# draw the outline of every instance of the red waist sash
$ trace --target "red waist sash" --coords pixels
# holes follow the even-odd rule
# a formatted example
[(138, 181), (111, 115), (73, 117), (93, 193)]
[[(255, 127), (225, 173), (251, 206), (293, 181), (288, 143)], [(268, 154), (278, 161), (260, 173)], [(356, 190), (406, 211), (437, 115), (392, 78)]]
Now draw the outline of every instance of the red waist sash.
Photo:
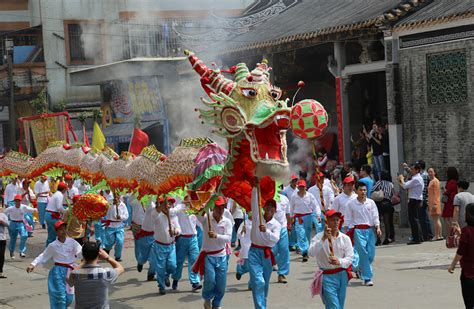
[(251, 246), (251, 247), (261, 249), (265, 250), (264, 251), (264, 255), (266, 259), (271, 259), (272, 265), (272, 266), (277, 264), (276, 263), (275, 257), (273, 253), (272, 248), (264, 246), (259, 246), (252, 243)]
[(74, 269), (74, 268), (73, 266), (68, 264), (55, 262), (55, 265), (58, 266), (66, 267), (67, 268)]
[(370, 229), (371, 227), (370, 225), (362, 224), (360, 225), (355, 225), (354, 228), (357, 229)]
[(351, 280), (352, 278), (352, 266), (347, 267), (349, 268), (345, 268), (339, 267), (339, 268), (323, 270), (323, 274), (324, 274), (328, 275), (337, 273), (342, 271), (346, 271), (348, 278), (348, 280)]
[(310, 213), (303, 214), (297, 213), (295, 213), (294, 216), (294, 218), (298, 218), (298, 220), (299, 224), (303, 224), (303, 220), (302, 217), (304, 217), (312, 214)]
[(205, 268), (205, 257), (208, 255), (213, 255), (221, 252), (226, 248), (223, 248), (218, 250), (212, 251), (201, 251), (193, 266), (192, 267), (192, 271), (195, 273), (199, 273), (201, 277), (204, 276)]
[(146, 236), (150, 236), (154, 235), (154, 232), (152, 231), (146, 231), (142, 229), (141, 228), (137, 234), (136, 233), (135, 240), (137, 240), (141, 238)]

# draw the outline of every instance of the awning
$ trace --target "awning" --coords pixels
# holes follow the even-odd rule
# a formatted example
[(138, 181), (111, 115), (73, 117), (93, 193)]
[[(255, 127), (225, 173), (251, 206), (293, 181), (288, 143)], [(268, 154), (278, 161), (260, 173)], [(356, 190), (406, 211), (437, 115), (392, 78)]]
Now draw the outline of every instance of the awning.
[[(121, 123), (117, 124), (113, 124), (104, 129), (103, 128), (103, 133), (106, 138), (106, 143), (109, 144), (122, 143), (126, 143), (130, 142), (133, 131), (135, 127), (134, 123)], [(148, 122), (141, 122), (141, 129), (143, 130), (157, 123), (157, 121), (152, 121)]]

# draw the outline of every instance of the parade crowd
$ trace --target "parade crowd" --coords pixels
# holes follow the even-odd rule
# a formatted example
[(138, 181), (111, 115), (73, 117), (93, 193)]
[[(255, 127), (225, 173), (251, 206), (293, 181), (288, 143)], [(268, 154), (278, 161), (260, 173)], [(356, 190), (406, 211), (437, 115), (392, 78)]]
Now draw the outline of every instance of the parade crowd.
[[(186, 260), (190, 292), (202, 291), (205, 308), (221, 308), (226, 290), (227, 270), (235, 267), (237, 281), (248, 273), (248, 288), (252, 294), (255, 308), (266, 308), (271, 273), (276, 272), (278, 283), (285, 284), (289, 281), (291, 250), (300, 255), (302, 264), (314, 257), (318, 267), (311, 283), (312, 295), (320, 295), (326, 308), (343, 308), (349, 279), (356, 278), (369, 287), (374, 285), (373, 263), (377, 246), (395, 242), (394, 205), (400, 202), (400, 194), (395, 191), (390, 175), (383, 168), (378, 176), (373, 174), (370, 165), (361, 165), (359, 172), (346, 163), (337, 173), (319, 170), (313, 179), (292, 175), (288, 184), (279, 186), (274, 198), (260, 203), (259, 180), (254, 180), (251, 200), (252, 210), (248, 212), (230, 199), (218, 195), (213, 201), (215, 207), (203, 215), (191, 214), (189, 197), (163, 196), (140, 199), (134, 194), (119, 195), (106, 188), (97, 192), (106, 198), (110, 206), (105, 216), (97, 222), (79, 221), (71, 210), (79, 197), (90, 189), (87, 185), (67, 174), (57, 178), (42, 176), (34, 183), (26, 179), (12, 178), (5, 189), (4, 207), (0, 213), (0, 278), (6, 278), (3, 269), (7, 230), (9, 235), (8, 249), (11, 260), (16, 258), (16, 241), (20, 238), (18, 251), (20, 259), (26, 257), (28, 237), (38, 228), (47, 229), (48, 235), (44, 251), (27, 266), (27, 273), (51, 260), (55, 262), (48, 275), (48, 292), (51, 308), (65, 308), (75, 301), (76, 308), (96, 307), (109, 308), (108, 289), (125, 270), (121, 264), (126, 229), (131, 229), (135, 243), (134, 252), (139, 273), (148, 264), (146, 279), (157, 282), (159, 295), (165, 295), (168, 289), (178, 290)], [(436, 172), (433, 168), (426, 170), (423, 160), (409, 166), (405, 165), (407, 173), (398, 175), (399, 186), (406, 190), (408, 201), (408, 214), (411, 231), (410, 245), (445, 239), (459, 248), (448, 271), (452, 272), (459, 261), (462, 269), (461, 284), (466, 308), (473, 308), (474, 216), (474, 198), (467, 190), (470, 183), (458, 179), (455, 168), (448, 169), (446, 189), (442, 191)], [(238, 257), (237, 265), (229, 265), (231, 253)], [(444, 220), (447, 232), (443, 236), (440, 215)], [(101, 267), (100, 261), (107, 261), (111, 267)]]

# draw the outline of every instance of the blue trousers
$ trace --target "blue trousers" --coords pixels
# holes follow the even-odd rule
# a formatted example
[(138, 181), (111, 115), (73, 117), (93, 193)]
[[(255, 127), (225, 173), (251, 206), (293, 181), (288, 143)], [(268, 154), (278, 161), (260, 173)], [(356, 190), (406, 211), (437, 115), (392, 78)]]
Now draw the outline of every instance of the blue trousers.
[(322, 285), (322, 291), (321, 296), (325, 305), (325, 309), (343, 309), (346, 295), (346, 291), (348, 283), (348, 277), (346, 271), (341, 271), (334, 274), (323, 274)]
[(152, 250), (154, 251), (152, 255), (154, 262), (154, 266), (156, 270), (156, 279), (160, 290), (165, 290), (165, 279), (169, 274), (173, 274), (176, 270), (176, 255), (175, 244), (166, 245), (162, 245), (154, 242)]
[(104, 229), (101, 222), (100, 223), (100, 219), (95, 223), (94, 224), (94, 235), (96, 242), (98, 242), (103, 243), (104, 233)]
[(20, 238), (19, 251), (21, 253), (25, 253), (26, 249), (26, 242), (28, 238), (28, 234), (26, 230), (25, 226), (23, 222), (18, 222), (10, 221), (9, 228), (9, 236), (10, 234), (9, 250), (12, 252), (16, 251), (15, 250), (17, 237), (19, 234)]
[(124, 221), (125, 225), (130, 226), (132, 221), (132, 214), (133, 210), (131, 206), (128, 202), (128, 198), (126, 202), (126, 207), (129, 214), (128, 220)]
[(202, 229), (198, 226), (196, 226), (197, 235), (198, 247), (200, 251), (202, 247), (203, 236), (203, 232)]
[(54, 265), (50, 271), (48, 277), (48, 290), (50, 305), (50, 309), (64, 309), (72, 303), (74, 298), (74, 294), (67, 294), (66, 287), (66, 280), (68, 269), (67, 267), (60, 266)]
[(155, 244), (154, 237), (151, 235), (147, 236), (145, 236), (138, 239), (135, 243), (136, 247), (138, 247), (139, 252), (137, 262), (138, 264), (143, 265), (148, 261), (150, 266), (148, 270), (148, 275), (154, 275), (156, 271), (155, 270), (155, 264), (153, 259), (152, 258), (152, 249), (154, 242)]
[(289, 247), (295, 247), (297, 244), (297, 235), (295, 225), (296, 224), (292, 224), (292, 228), (289, 234)]
[(42, 225), (46, 224), (45, 223), (45, 211), (48, 203), (38, 202), (38, 207), (37, 205), (39, 219), (39, 223)]
[[(244, 273), (249, 273), (249, 266), (248, 259), (245, 259), (245, 260), (244, 264), (242, 264), (238, 263), (236, 267), (236, 273), (240, 274), (241, 275), (246, 274)], [(248, 287), (250, 290), (251, 288), (251, 283), (249, 278)]]
[(288, 243), (288, 232), (286, 226), (281, 228), (280, 238), (276, 245), (273, 248), (273, 252), (275, 256), (277, 262), (278, 270), (278, 275), (288, 275), (290, 270), (290, 255)]
[(124, 225), (117, 227), (106, 227), (104, 235), (104, 248), (109, 251), (111, 250), (114, 245), (115, 245), (114, 250), (114, 255), (115, 259), (120, 259), (121, 257), (122, 252), (124, 243)]
[(358, 268), (361, 274), (361, 279), (366, 280), (372, 280), (373, 274), (371, 263), (373, 262), (375, 255), (375, 243), (376, 239), (374, 231), (370, 228), (371, 229), (355, 229), (354, 234), (354, 246), (358, 253), (359, 257), (359, 263)]
[(32, 232), (28, 232), (27, 231), (28, 235), (32, 235), (35, 228), (34, 220), (33, 215), (32, 213), (25, 213), (24, 216), (29, 225), (32, 227)]
[(251, 247), (249, 251), (248, 260), (249, 265), (250, 281), (250, 285), (252, 288), (252, 292), (254, 307), (258, 309), (266, 309), (266, 301), (268, 293), (271, 274), (273, 272), (271, 259), (265, 257), (264, 250), (262, 249)]
[[(312, 232), (312, 225), (313, 221), (312, 220), (313, 216), (311, 215), (306, 215), (306, 216), (298, 218), (296, 218), (295, 223), (295, 228), (297, 236), (297, 242), (302, 255), (306, 255), (308, 251), (309, 247), (309, 244), (311, 240)], [(300, 218), (303, 221), (301, 225), (299, 222)]]
[(224, 296), (226, 287), (227, 271), (228, 264), (226, 256), (206, 256), (205, 261), (205, 266), (204, 281), (202, 295), (203, 298), (212, 302), (212, 307), (219, 307)]
[(48, 237), (47, 238), (45, 247), (47, 247), (51, 242), (55, 241), (56, 237), (57, 237), (54, 225), (58, 220), (58, 219), (53, 218), (51, 213), (46, 211), (45, 218), (47, 226)]
[(199, 251), (197, 237), (195, 234), (192, 238), (178, 237), (176, 243), (176, 271), (172, 275), (173, 280), (180, 280), (182, 277), (183, 264), (187, 256), (188, 262), (188, 277), (191, 284), (198, 284), (200, 281), (199, 275), (193, 272), (192, 271), (192, 266), (195, 262), (199, 254)]

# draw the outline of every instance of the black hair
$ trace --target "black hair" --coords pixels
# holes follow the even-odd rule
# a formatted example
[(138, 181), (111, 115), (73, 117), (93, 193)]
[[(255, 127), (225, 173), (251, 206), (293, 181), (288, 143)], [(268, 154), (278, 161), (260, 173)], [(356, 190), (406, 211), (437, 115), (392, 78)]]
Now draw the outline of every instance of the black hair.
[(420, 171), (422, 169), (420, 164), (421, 163), (417, 162), (413, 164), (412, 163), (412, 168), (414, 168), (416, 170)]
[(466, 205), (465, 212), (466, 210), (465, 218), (466, 224), (470, 226), (474, 226), (474, 203), (469, 203), (471, 204)]
[(469, 183), (469, 182), (463, 180), (459, 180), (457, 183), (457, 186), (465, 190), (467, 190), (468, 189), (470, 184)]
[(426, 167), (426, 162), (425, 164), (424, 160), (419, 160), (417, 163), (419, 164), (422, 170), (424, 170)]
[(453, 180), (458, 181), (459, 179), (459, 177), (457, 169), (454, 167), (448, 167), (446, 173), (448, 182), (449, 180)]
[(386, 171), (381, 171), (381, 180), (389, 181), (390, 182), (392, 181), (390, 173)]
[(361, 170), (365, 171), (368, 175), (370, 175), (372, 170), (371, 166), (366, 164), (364, 165), (362, 165)]
[(359, 181), (357, 181), (355, 185), (356, 190), (360, 187), (366, 187), (367, 189), (367, 184), (363, 182)]
[(93, 261), (98, 257), (100, 249), (100, 244), (94, 241), (89, 241), (85, 243), (84, 244), (82, 248), (82, 254), (84, 259), (88, 262)]

